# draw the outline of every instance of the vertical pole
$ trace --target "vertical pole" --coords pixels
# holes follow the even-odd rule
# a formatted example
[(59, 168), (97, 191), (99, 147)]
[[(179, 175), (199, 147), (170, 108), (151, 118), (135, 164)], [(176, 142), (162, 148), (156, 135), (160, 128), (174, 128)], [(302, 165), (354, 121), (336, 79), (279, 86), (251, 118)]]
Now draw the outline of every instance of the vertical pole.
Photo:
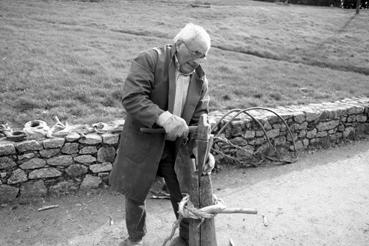
[(357, 0), (356, 5), (356, 14), (359, 14), (361, 2), (361, 0)]
[[(201, 221), (199, 220), (192, 219), (190, 220), (189, 231), (189, 246), (200, 246), (200, 231), (199, 227)], [(193, 173), (192, 178), (191, 186), (192, 188), (190, 192), (190, 199), (196, 209), (200, 207), (199, 196), (199, 185), (197, 173)]]
[[(207, 115), (201, 115), (198, 126), (196, 142), (197, 148), (197, 171), (193, 178), (193, 191), (191, 195), (191, 200), (196, 208), (204, 207), (209, 205), (213, 205), (213, 197), (211, 180), (210, 175), (202, 175), (203, 166), (205, 165), (208, 155), (210, 149), (209, 146), (211, 143), (210, 138), (210, 134), (211, 130), (210, 126), (207, 122)], [(200, 224), (200, 220), (192, 220), (190, 224), (190, 237), (189, 246), (217, 246), (215, 231), (215, 226), (214, 219), (206, 219)]]

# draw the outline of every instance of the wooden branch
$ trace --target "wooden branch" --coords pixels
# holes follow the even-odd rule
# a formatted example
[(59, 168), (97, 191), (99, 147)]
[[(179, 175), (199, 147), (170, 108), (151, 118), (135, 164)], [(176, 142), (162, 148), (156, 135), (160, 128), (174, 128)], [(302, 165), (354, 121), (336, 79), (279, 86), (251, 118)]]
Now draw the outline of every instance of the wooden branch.
[(59, 207), (59, 205), (48, 205), (50, 206), (45, 206), (38, 209), (38, 211), (42, 211), (51, 209)]
[(219, 212), (220, 213), (227, 214), (231, 213), (235, 213), (252, 214), (256, 214), (258, 213), (256, 209), (250, 208), (227, 208)]

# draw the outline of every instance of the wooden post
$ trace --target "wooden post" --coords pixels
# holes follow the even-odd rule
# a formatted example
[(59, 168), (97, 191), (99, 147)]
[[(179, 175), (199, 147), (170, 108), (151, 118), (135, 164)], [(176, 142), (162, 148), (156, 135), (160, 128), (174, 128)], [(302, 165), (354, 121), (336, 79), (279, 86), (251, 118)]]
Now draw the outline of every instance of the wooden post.
[(361, 2), (361, 0), (357, 0), (356, 5), (356, 14), (359, 14)]
[[(210, 125), (207, 122), (207, 115), (201, 115), (198, 126), (197, 133), (196, 143), (197, 147), (197, 154), (196, 165), (197, 169), (193, 176), (192, 181), (192, 190), (190, 194), (191, 200), (196, 208), (201, 208), (209, 205), (213, 205), (213, 198), (211, 178), (210, 175), (202, 175), (203, 166), (205, 165), (208, 155), (210, 149), (211, 141), (210, 135), (211, 131)], [(215, 230), (215, 226), (214, 219), (205, 219), (201, 224), (201, 220), (191, 220), (190, 225), (190, 231), (189, 246), (217, 246)]]

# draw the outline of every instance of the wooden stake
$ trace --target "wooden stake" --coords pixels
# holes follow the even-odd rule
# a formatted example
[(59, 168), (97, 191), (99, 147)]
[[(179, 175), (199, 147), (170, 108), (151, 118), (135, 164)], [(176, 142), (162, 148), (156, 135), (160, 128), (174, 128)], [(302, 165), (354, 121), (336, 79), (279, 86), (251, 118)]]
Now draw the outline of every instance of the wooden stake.
[[(197, 145), (197, 170), (193, 178), (192, 186), (193, 188), (191, 194), (190, 193), (191, 200), (196, 208), (199, 208), (211, 205), (213, 205), (213, 197), (211, 180), (210, 175), (202, 176), (203, 165), (205, 165), (209, 151), (209, 143), (211, 128), (207, 121), (207, 115), (201, 115), (198, 126), (196, 143)], [(200, 220), (191, 220), (190, 227), (190, 235), (189, 246), (217, 246), (215, 230), (215, 226), (214, 219), (207, 219), (200, 223)]]
[(361, 0), (357, 0), (356, 7), (356, 14), (359, 14), (360, 10)]

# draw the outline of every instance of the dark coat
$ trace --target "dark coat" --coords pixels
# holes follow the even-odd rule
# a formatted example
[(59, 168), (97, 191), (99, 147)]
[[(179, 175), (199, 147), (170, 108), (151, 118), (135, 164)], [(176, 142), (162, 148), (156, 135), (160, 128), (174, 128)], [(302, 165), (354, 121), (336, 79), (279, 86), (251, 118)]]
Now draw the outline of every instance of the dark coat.
[[(167, 45), (163, 47), (151, 49), (140, 54), (134, 59), (124, 85), (122, 103), (127, 112), (127, 115), (123, 130), (120, 137), (120, 142), (116, 160), (110, 175), (110, 182), (112, 189), (122, 193), (131, 199), (139, 201), (143, 201), (148, 193), (151, 186), (155, 179), (159, 163), (164, 148), (165, 138), (165, 134), (145, 134), (140, 132), (140, 127), (158, 127), (155, 123), (159, 115), (165, 111), (172, 112), (174, 104), (175, 90), (175, 65), (174, 60), (175, 46)], [(191, 76), (186, 102), (183, 110), (182, 117), (189, 125), (193, 125), (197, 123), (201, 114), (208, 113), (208, 105), (209, 101), (208, 92), (208, 82), (200, 65)]]

